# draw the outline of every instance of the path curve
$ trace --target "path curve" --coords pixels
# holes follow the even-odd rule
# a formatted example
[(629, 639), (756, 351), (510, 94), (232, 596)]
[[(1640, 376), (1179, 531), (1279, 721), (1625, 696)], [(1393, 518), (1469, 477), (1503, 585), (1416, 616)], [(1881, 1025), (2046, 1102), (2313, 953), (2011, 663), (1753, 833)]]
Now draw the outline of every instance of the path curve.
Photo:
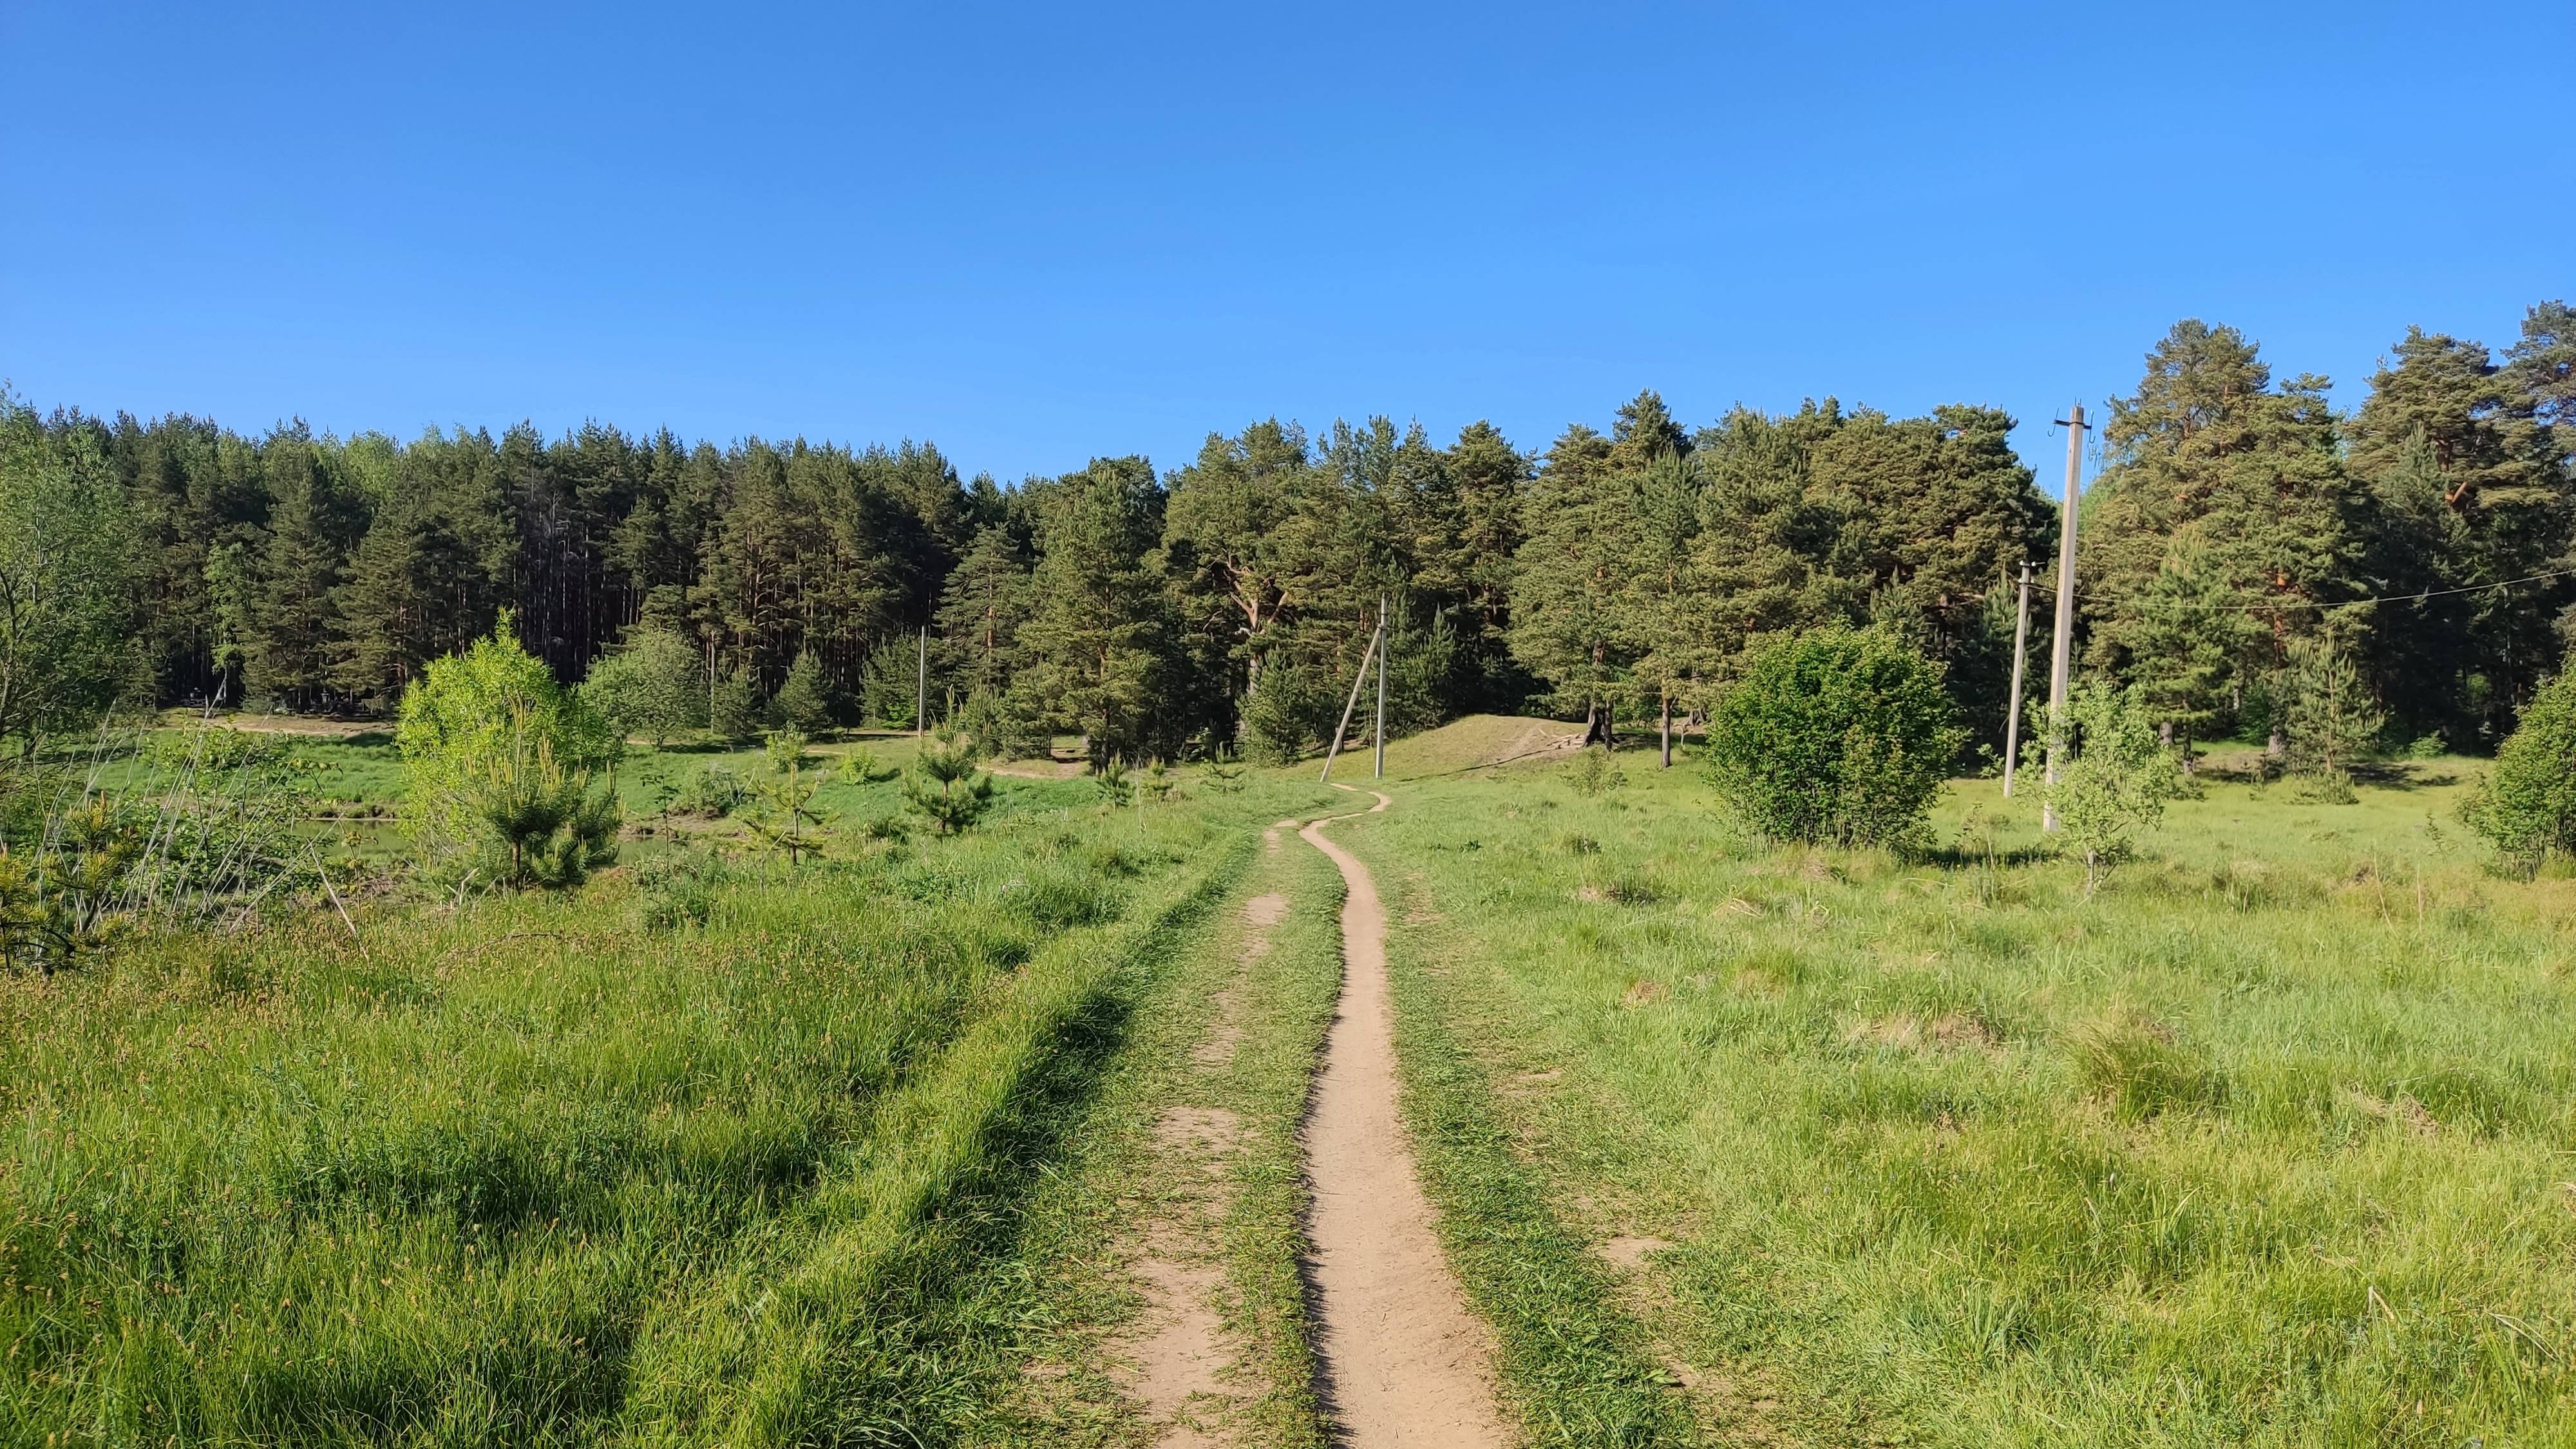
[[(1386, 917), (1367, 867), (1322, 834), (1338, 815), (1310, 823), (1299, 834), (1335, 863), (1348, 889), (1341, 918), (1346, 972), (1305, 1137), (1313, 1199), (1310, 1233), (1326, 1394), (1343, 1443), (1354, 1449), (1485, 1449), (1511, 1440), (1494, 1400), (1491, 1336), (1467, 1311), (1433, 1229), (1433, 1211), (1419, 1183), (1400, 1116), (1385, 951)], [(1366, 814), (1388, 809), (1391, 797), (1373, 790), (1377, 803)]]

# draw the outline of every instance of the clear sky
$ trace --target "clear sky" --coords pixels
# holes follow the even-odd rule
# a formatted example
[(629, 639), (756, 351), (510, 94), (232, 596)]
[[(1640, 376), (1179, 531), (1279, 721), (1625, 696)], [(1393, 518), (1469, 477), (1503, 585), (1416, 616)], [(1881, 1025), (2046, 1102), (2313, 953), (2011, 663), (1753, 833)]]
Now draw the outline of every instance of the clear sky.
[(964, 469), (1013, 478), (1139, 450), (1167, 468), (1256, 417), (1416, 416), (1440, 438), (1483, 416), (1531, 447), (1653, 385), (1687, 422), (1829, 394), (1905, 413), (1970, 400), (2013, 411), (2022, 452), (2053, 483), (2063, 445), (2049, 418), (2133, 387), (2143, 350), (2184, 314), (2245, 327), (2280, 373), (2328, 372), (2343, 406), (2409, 322), (2505, 345), (2531, 301), (2576, 293), (2576, 152), (2566, 132), (2576, 4), (1921, 6), (1296, 5), (144, 4), (0, 1), (0, 375), (38, 407), (201, 413), (249, 432), (291, 415), (336, 432), (603, 421), (693, 435), (935, 440)]

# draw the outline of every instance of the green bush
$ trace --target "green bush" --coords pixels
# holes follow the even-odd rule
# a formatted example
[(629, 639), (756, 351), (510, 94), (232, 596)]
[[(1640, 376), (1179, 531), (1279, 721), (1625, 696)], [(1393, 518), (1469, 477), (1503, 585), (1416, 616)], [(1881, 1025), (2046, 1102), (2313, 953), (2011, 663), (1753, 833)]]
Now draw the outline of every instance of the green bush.
[(596, 661), (578, 693), (621, 735), (642, 735), (658, 749), (673, 735), (698, 726), (705, 720), (707, 702), (698, 652), (688, 639), (668, 629), (644, 628), (635, 632), (617, 652)]
[(620, 817), (612, 775), (623, 746), (610, 725), (580, 697), (560, 689), (546, 666), (518, 645), (506, 614), (494, 633), (462, 654), (434, 660), (405, 696), (397, 736), (406, 771), (411, 822), (432, 875), (465, 883), (510, 887), (577, 885), (591, 869), (614, 859)]
[[(2055, 782), (2043, 786), (2044, 798), (2056, 814), (2065, 848), (2086, 864), (2088, 893), (2097, 887), (2108, 870), (2130, 853), (2134, 832), (2157, 824), (2167, 803), (2185, 793), (2176, 749), (2162, 744), (2150, 711), (2132, 691), (2115, 690), (2088, 680), (2071, 692), (2067, 717), (2071, 757), (2062, 762)], [(2045, 738), (2032, 741), (2026, 765), (2035, 769), (2045, 766)]]
[(2497, 848), (2509, 868), (2528, 876), (2550, 855), (2576, 856), (2576, 667), (2570, 667), (2540, 689), (2523, 712), (2517, 728), (2500, 749), (2491, 773), (2462, 808), (2463, 819)]
[(1719, 699), (1708, 724), (1706, 752), (1710, 779), (1750, 826), (1768, 837), (1814, 842), (1911, 846), (1921, 839), (1927, 812), (1964, 737), (1954, 722), (1939, 666), (1885, 632), (1837, 626), (1775, 640), (1754, 653), (1742, 678)]

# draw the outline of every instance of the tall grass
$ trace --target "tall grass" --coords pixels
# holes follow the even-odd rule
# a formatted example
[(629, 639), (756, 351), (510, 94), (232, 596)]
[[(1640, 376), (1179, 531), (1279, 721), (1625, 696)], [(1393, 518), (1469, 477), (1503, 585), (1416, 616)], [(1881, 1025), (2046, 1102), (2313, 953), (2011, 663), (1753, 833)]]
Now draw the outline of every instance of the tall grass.
[(2334, 807), (2228, 782), (2187, 803), (2088, 901), (2080, 866), (2042, 856), (2027, 801), (2008, 808), (1985, 783), (1955, 785), (1941, 827), (1960, 847), (1917, 865), (1867, 853), (1776, 851), (1741, 836), (1693, 779), (1633, 770), (1630, 790), (1591, 801), (1546, 774), (1422, 785), (1348, 835), (1417, 924), (1393, 938), (1400, 978), (1486, 1062), (1563, 1066), (1561, 1083), (1491, 1102), (1563, 1220), (1595, 1235), (1638, 1231), (1677, 1240), (1648, 1270), (1651, 1325), (1700, 1370), (1702, 1414), (1725, 1433), (1948, 1444), (2531, 1443), (2576, 1441), (2576, 1196), (2566, 1187), (2576, 1085), (2576, 884), (2500, 881), (2447, 823), (2461, 765), (2440, 762)]
[(155, 936), (86, 975), (0, 982), (0, 1341), (0, 1443), (474, 1443), (935, 1438), (976, 1386), (941, 1367), (932, 1308), (976, 1246), (977, 1201), (1034, 1150), (1013, 1125), (1051, 1070), (1082, 1071), (1073, 1043), (1104, 982), (1162, 942), (1239, 862), (1240, 829), (1193, 808), (1025, 819), (991, 834), (731, 887), (702, 927), (647, 933), (620, 871), (571, 900), (501, 899), (368, 918), (362, 943), (331, 919), (227, 935)]

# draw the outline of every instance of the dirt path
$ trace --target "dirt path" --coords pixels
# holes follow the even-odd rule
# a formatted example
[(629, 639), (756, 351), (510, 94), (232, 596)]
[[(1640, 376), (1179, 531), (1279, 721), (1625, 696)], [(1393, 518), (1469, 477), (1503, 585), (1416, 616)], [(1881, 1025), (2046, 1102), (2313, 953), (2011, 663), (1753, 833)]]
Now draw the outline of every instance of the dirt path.
[[(1307, 1163), (1314, 1198), (1310, 1230), (1319, 1313), (1317, 1348), (1325, 1368), (1327, 1405), (1352, 1449), (1500, 1446), (1510, 1440), (1494, 1398), (1491, 1337), (1467, 1311), (1434, 1232), (1432, 1211), (1418, 1181), (1399, 1113), (1385, 954), (1386, 917), (1368, 869), (1323, 834), (1324, 819), (1299, 832), (1337, 866), (1349, 892), (1342, 915), (1345, 975), (1339, 1013), (1331, 1027), (1307, 1131)], [(1378, 793), (1371, 813), (1388, 808), (1390, 797)]]
[[(1227, 1335), (1222, 1310), (1227, 1287), (1220, 1237), (1234, 1194), (1230, 1172), (1244, 1132), (1240, 1116), (1224, 1107), (1176, 1104), (1164, 1110), (1154, 1126), (1152, 1168), (1159, 1199), (1138, 1226), (1139, 1252), (1131, 1271), (1146, 1300), (1143, 1311), (1108, 1345), (1144, 1415), (1158, 1449), (1214, 1449), (1240, 1442), (1232, 1422), (1249, 1389), (1238, 1377), (1240, 1346)], [(1191, 1076), (1200, 1081), (1227, 1068), (1245, 1035), (1242, 969), (1269, 954), (1271, 930), (1287, 917), (1288, 897), (1271, 891), (1244, 902), (1236, 972), (1214, 996), (1206, 1037), (1190, 1052)]]

